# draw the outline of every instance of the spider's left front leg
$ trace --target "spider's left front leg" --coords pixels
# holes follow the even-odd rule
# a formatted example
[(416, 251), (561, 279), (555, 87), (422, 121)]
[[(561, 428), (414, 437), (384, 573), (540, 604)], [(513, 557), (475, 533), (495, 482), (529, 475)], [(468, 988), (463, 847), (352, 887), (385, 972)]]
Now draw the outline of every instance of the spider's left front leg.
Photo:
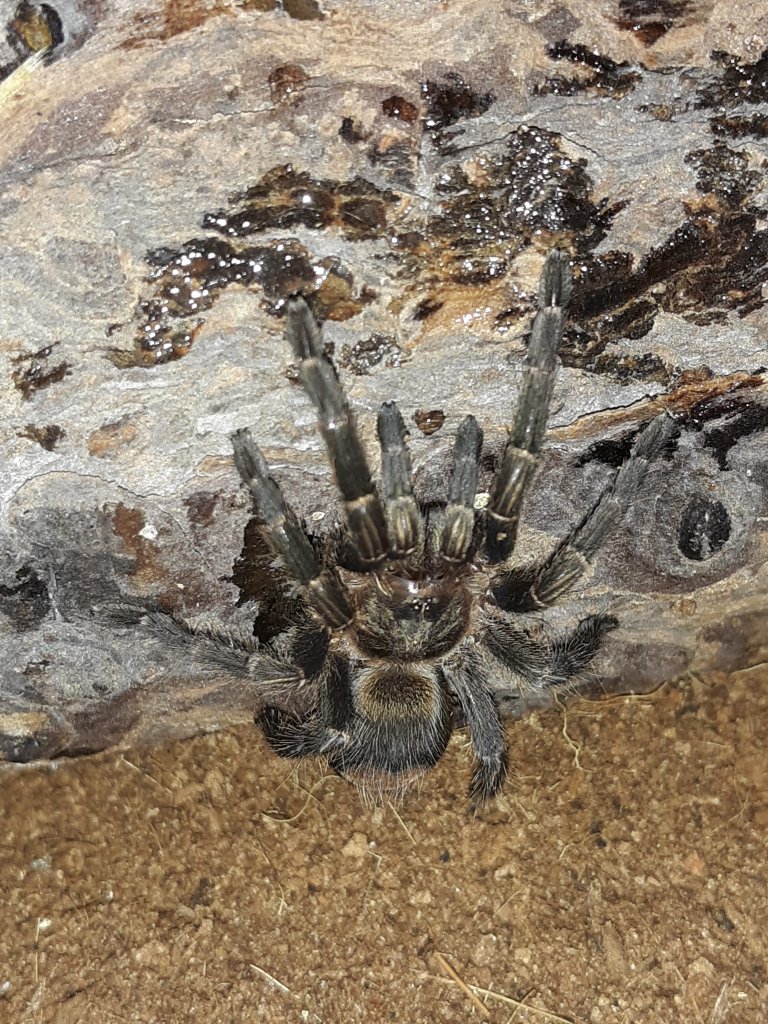
[(582, 619), (571, 632), (555, 638), (550, 647), (548, 673), (545, 684), (552, 687), (564, 686), (570, 681), (578, 678), (591, 663), (602, 647), (604, 634), (618, 627), (618, 620), (610, 615), (589, 615)]
[(549, 639), (537, 636), (527, 629), (516, 625), (514, 616), (503, 615), (489, 618), (483, 643), (492, 656), (519, 679), (522, 688), (536, 693), (553, 686), (562, 685), (580, 676), (600, 650), (605, 633), (617, 627), (617, 621), (612, 615), (600, 614), (583, 617), (572, 630)]
[(286, 335), (299, 362), (299, 371), (302, 383), (317, 412), (319, 425), (344, 503), (349, 537), (364, 568), (374, 568), (386, 558), (390, 547), (385, 512), (371, 476), (362, 444), (355, 425), (354, 418), (333, 366), (324, 352), (320, 329), (311, 310), (301, 296), (290, 299), (287, 310)]
[(547, 688), (565, 684), (583, 671), (599, 651), (604, 634), (618, 624), (611, 616), (591, 615), (581, 620), (573, 630), (550, 641), (537, 638), (502, 615), (488, 622), (483, 644), (490, 656), (482, 656), (477, 649), (467, 646), (445, 661), (442, 667), (445, 679), (457, 698), (469, 729), (472, 746), (477, 760), (470, 786), (470, 795), (475, 805), (480, 805), (499, 791), (507, 774), (507, 748), (503, 725), (493, 696), (485, 681), (494, 671), (494, 659), (519, 678), (524, 688), (541, 693)]

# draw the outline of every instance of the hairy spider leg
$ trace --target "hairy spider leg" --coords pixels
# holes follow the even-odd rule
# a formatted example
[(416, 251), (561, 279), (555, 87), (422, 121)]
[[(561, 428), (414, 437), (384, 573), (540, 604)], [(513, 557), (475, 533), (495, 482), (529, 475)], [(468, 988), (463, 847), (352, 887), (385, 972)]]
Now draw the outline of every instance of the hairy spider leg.
[(549, 607), (566, 596), (590, 569), (596, 553), (626, 510), (633, 504), (654, 460), (662, 453), (676, 430), (674, 422), (666, 413), (662, 413), (648, 424), (645, 430), (638, 435), (628, 459), (618, 471), (612, 482), (602, 493), (589, 512), (543, 563), (532, 570), (526, 587), (516, 594), (500, 600), (498, 595), (504, 591), (505, 573), (500, 574), (492, 587), (501, 606), (510, 611), (529, 611)]
[(177, 651), (194, 659), (203, 669), (241, 679), (258, 679), (260, 684), (280, 686), (299, 683), (303, 679), (299, 670), (262, 651), (253, 637), (246, 637), (220, 628), (208, 627), (196, 628), (152, 602), (131, 604), (126, 602), (109, 609), (110, 621), (120, 625), (140, 625), (151, 638), (161, 643), (165, 649)]
[(308, 756), (327, 756), (338, 747), (343, 747), (348, 738), (346, 731), (352, 719), (354, 711), (349, 675), (349, 663), (341, 657), (333, 656), (328, 659), (318, 681), (318, 703), (313, 714), (308, 720), (302, 721), (289, 712), (275, 706), (267, 706), (256, 716), (255, 722), (262, 730), (268, 743), (278, 755), (287, 758), (300, 758)]
[(565, 254), (553, 249), (544, 265), (538, 291), (539, 310), (534, 320), (527, 354), (524, 363), (524, 374), (511, 432), (492, 484), (486, 520), (486, 554), (492, 563), (506, 560), (514, 548), (523, 498), (536, 469), (546, 428), (558, 361), (557, 357), (564, 330), (565, 310), (571, 293), (571, 278)]
[(424, 524), (413, 491), (409, 453), (405, 442), (406, 428), (403, 418), (395, 402), (383, 403), (379, 413), (377, 426), (381, 452), (381, 492), (385, 507), (391, 548), (390, 556), (397, 559), (407, 558), (423, 547)]
[(485, 683), (486, 669), (479, 655), (474, 651), (465, 647), (460, 656), (446, 660), (442, 667), (445, 680), (456, 696), (468, 726), (472, 747), (477, 761), (471, 779), (469, 790), (474, 805), (480, 805), (492, 797), (500, 790), (507, 773), (507, 751), (505, 735), (499, 712), (490, 691)]
[(495, 619), (489, 624), (484, 645), (491, 657), (483, 657), (479, 650), (465, 647), (460, 657), (454, 656), (444, 661), (442, 667), (446, 681), (455, 694), (465, 718), (477, 762), (470, 782), (470, 796), (476, 805), (484, 803), (499, 791), (507, 774), (507, 753), (505, 735), (498, 709), (485, 681), (493, 671), (491, 659), (495, 658), (518, 675), (525, 683), (537, 690), (564, 684), (588, 666), (599, 650), (604, 634), (618, 625), (616, 618), (605, 615), (591, 615), (582, 619), (572, 631), (554, 639), (550, 644), (543, 644), (526, 630), (515, 626), (503, 618)]
[(332, 364), (324, 353), (320, 329), (312, 312), (302, 296), (289, 299), (287, 306), (286, 336), (298, 360), (301, 381), (317, 412), (319, 425), (345, 506), (347, 528), (355, 553), (362, 563), (372, 568), (386, 557), (390, 548), (385, 512), (372, 480), (363, 448), (356, 429), (353, 416)]
[(582, 619), (571, 632), (555, 638), (551, 645), (551, 660), (546, 685), (562, 685), (575, 678), (590, 664), (600, 648), (604, 634), (618, 627), (618, 620), (610, 615), (589, 615)]
[(474, 504), (477, 490), (478, 467), (483, 438), (483, 433), (475, 418), (471, 415), (464, 418), (458, 427), (453, 450), (453, 464), (449, 496), (440, 536), (440, 554), (447, 561), (457, 563), (465, 562), (472, 549), (475, 526)]
[(591, 615), (584, 618), (570, 631), (544, 643), (536, 638), (526, 629), (515, 626), (506, 617), (492, 618), (488, 623), (485, 638), (485, 647), (492, 656), (521, 679), (524, 685), (537, 692), (547, 687), (565, 684), (588, 666), (599, 650), (605, 633), (617, 627), (618, 621), (611, 615)]
[(330, 629), (341, 629), (353, 620), (353, 612), (343, 586), (335, 573), (322, 567), (310, 542), (293, 511), (286, 502), (278, 485), (270, 475), (268, 464), (248, 429), (241, 429), (232, 435), (235, 463), (242, 480), (250, 490), (262, 533), (269, 546), (282, 560), (288, 574), (300, 584), (308, 604)]

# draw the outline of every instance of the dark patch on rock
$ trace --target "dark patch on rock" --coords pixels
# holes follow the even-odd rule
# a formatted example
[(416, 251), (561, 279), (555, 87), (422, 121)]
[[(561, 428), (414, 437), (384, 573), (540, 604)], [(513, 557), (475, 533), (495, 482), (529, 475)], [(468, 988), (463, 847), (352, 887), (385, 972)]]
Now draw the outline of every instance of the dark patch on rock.
[(345, 181), (313, 178), (309, 173), (297, 171), (288, 163), (273, 168), (255, 185), (230, 197), (228, 209), (205, 215), (201, 225), (229, 238), (238, 238), (268, 231), (285, 231), (301, 227), (317, 230), (333, 228), (348, 240), (356, 241), (378, 237), (388, 221), (389, 208), (399, 201), (399, 195), (389, 190), (382, 189), (360, 177)]
[(339, 130), (339, 137), (351, 145), (356, 145), (367, 140), (369, 135), (357, 121), (351, 116), (343, 116)]
[(147, 261), (156, 268), (148, 279), (155, 293), (139, 303), (143, 317), (137, 332), (135, 351), (111, 353), (117, 366), (153, 365), (180, 358), (188, 352), (205, 321), (192, 318), (214, 306), (223, 290), (232, 285), (259, 286), (269, 303), (268, 310), (274, 314), (281, 313), (284, 299), (296, 291), (313, 296), (316, 312), (321, 319), (345, 320), (357, 314), (373, 295), (367, 288), (356, 295), (352, 276), (336, 257), (317, 258), (295, 238), (275, 238), (249, 245), (241, 240), (251, 235), (298, 228), (333, 229), (349, 240), (359, 241), (378, 237), (387, 228), (389, 208), (399, 200), (397, 194), (359, 178), (346, 182), (318, 179), (284, 164), (267, 173), (254, 187), (231, 197), (231, 208), (205, 215), (202, 226), (227, 237), (196, 237), (175, 248), (168, 247), (148, 252)]
[(129, 39), (125, 40), (122, 45), (124, 49), (135, 49), (153, 40), (164, 41), (199, 27), (212, 18), (231, 15), (233, 9), (247, 12), (264, 13), (278, 11), (300, 21), (324, 20), (325, 16), (316, 0), (227, 0), (213, 0), (212, 4), (200, 0), (163, 0), (156, 10), (142, 10), (133, 17), (134, 28)]
[(220, 497), (219, 493), (204, 491), (195, 491), (183, 500), (187, 511), (187, 516), (192, 526), (204, 529), (210, 526), (214, 522), (215, 511)]
[(585, 73), (575, 77), (551, 76), (534, 90), (539, 95), (551, 94), (563, 96), (571, 96), (577, 93), (590, 91), (620, 99), (634, 89), (643, 76), (627, 62), (619, 63), (580, 44), (572, 44), (566, 41), (560, 41), (548, 47), (548, 56), (555, 61), (567, 61), (582, 69)]
[(765, 371), (760, 369), (753, 375), (736, 375), (734, 379), (716, 380), (712, 381), (713, 388), (710, 390), (704, 381), (705, 393), (691, 404), (686, 414), (686, 420), (696, 431), (701, 431), (707, 422), (740, 413), (745, 407), (745, 401), (740, 392), (756, 387), (758, 388), (765, 382), (761, 374)]
[(700, 109), (713, 108), (730, 108), (746, 103), (768, 103), (768, 49), (753, 63), (748, 63), (740, 58), (721, 50), (714, 50), (711, 55), (713, 62), (723, 68), (722, 73), (711, 79), (697, 91), (695, 106)]
[(14, 584), (0, 586), (0, 611), (5, 615), (16, 631), (21, 632), (36, 628), (50, 612), (51, 604), (48, 586), (46, 582), (36, 570), (27, 564), (16, 571)]
[(496, 97), (492, 92), (478, 92), (468, 85), (460, 74), (449, 71), (441, 81), (431, 80), (424, 81), (421, 87), (422, 97), (426, 105), (426, 112), (423, 119), (423, 128), (431, 133), (436, 144), (441, 145), (445, 138), (445, 130), (463, 120), (469, 118), (475, 118), (486, 112), (495, 101)]
[(239, 590), (238, 607), (255, 600), (259, 604), (252, 631), (261, 643), (268, 643), (303, 617), (302, 602), (292, 589), (286, 575), (275, 563), (275, 556), (264, 541), (257, 518), (251, 518), (245, 528), (241, 553), (235, 560), (231, 581)]
[(743, 316), (764, 305), (763, 288), (768, 260), (768, 231), (759, 227), (760, 215), (753, 208), (733, 210), (716, 202), (692, 213), (663, 244), (651, 250), (634, 268), (627, 253), (610, 252), (583, 259), (570, 304), (571, 320), (561, 354), (566, 365), (591, 366), (609, 342), (623, 337), (641, 338), (651, 330), (659, 311), (675, 312), (700, 325), (724, 322), (729, 310)]
[(45, 759), (52, 759), (61, 753), (63, 747), (66, 742), (66, 738), (55, 731), (46, 717), (45, 722), (48, 727), (33, 733), (19, 732), (4, 732), (0, 726), (0, 760), (18, 764), (26, 764)]
[(678, 534), (678, 546), (681, 553), (690, 560), (703, 561), (713, 557), (729, 539), (731, 531), (731, 523), (729, 514), (722, 502), (709, 498), (705, 495), (698, 493), (692, 495), (682, 514)]
[(439, 409), (437, 410), (417, 410), (414, 414), (414, 421), (421, 432), (426, 436), (430, 436), (440, 430), (444, 424), (445, 420), (445, 413)]
[(286, 14), (295, 20), (304, 21), (324, 20), (326, 16), (323, 12), (317, 0), (240, 0), (244, 9), (267, 10), (277, 10)]
[(419, 111), (418, 106), (401, 96), (397, 95), (392, 95), (383, 100), (381, 104), (382, 111), (387, 117), (399, 120), (407, 124), (413, 124), (417, 120)]
[(394, 186), (409, 192), (414, 191), (419, 158), (418, 140), (415, 131), (406, 130), (396, 135), (392, 132), (385, 133), (383, 137), (371, 143), (368, 149), (367, 156), (372, 167), (386, 169), (387, 179)]
[(591, 444), (576, 462), (576, 466), (582, 466), (595, 461), (603, 463), (617, 469), (624, 463), (629, 456), (636, 436), (635, 430), (622, 434), (619, 438), (602, 440)]
[(399, 366), (404, 361), (405, 355), (393, 337), (375, 333), (364, 339), (359, 340), (353, 345), (343, 345), (338, 364), (359, 376), (366, 375), (372, 367), (382, 362), (388, 367)]
[(157, 250), (148, 257), (158, 267), (149, 278), (156, 294), (140, 302), (143, 319), (136, 336), (136, 346), (133, 351), (112, 353), (113, 361), (120, 367), (160, 364), (180, 358), (187, 354), (204, 323), (204, 319), (190, 320), (197, 314), (213, 307), (224, 290), (232, 285), (259, 286), (264, 294), (269, 312), (276, 314), (282, 311), (284, 300), (293, 293), (315, 294), (317, 313), (325, 318), (344, 320), (359, 313), (371, 296), (366, 292), (355, 294), (352, 276), (335, 257), (315, 258), (308, 249), (294, 239), (275, 240), (264, 244), (249, 245), (218, 238), (198, 238), (185, 243), (180, 250)]
[(48, 360), (54, 349), (55, 345), (49, 345), (32, 354), (13, 357), (12, 361), (18, 366), (12, 373), (12, 379), (16, 388), (20, 391), (25, 400), (31, 399), (37, 391), (49, 388), (53, 383), (58, 383), (71, 373), (71, 364), (64, 362), (49, 366)]
[(750, 136), (756, 138), (763, 139), (768, 137), (768, 115), (758, 113), (749, 116), (737, 115), (723, 115), (713, 118), (710, 123), (711, 132), (716, 136), (735, 138), (742, 138)]
[(631, 33), (647, 47), (651, 47), (671, 29), (690, 23), (695, 13), (695, 4), (689, 0), (619, 0), (619, 13), (618, 24), (620, 28)]
[(445, 303), (433, 297), (428, 297), (419, 302), (412, 314), (412, 319), (417, 322), (426, 320), (427, 319), (442, 308)]
[(271, 99), (275, 104), (286, 102), (295, 103), (304, 91), (309, 81), (309, 76), (300, 64), (286, 64), (275, 67), (268, 77), (268, 83)]
[(713, 195), (728, 207), (735, 210), (742, 206), (747, 198), (759, 189), (764, 179), (764, 174), (757, 171), (749, 170), (749, 158), (747, 154), (733, 150), (722, 142), (717, 142), (712, 148), (695, 150), (686, 155), (685, 161), (697, 169), (697, 187), (700, 192)]
[[(736, 406), (734, 402), (733, 413), (730, 419), (706, 432), (704, 445), (713, 450), (721, 469), (728, 469), (728, 452), (742, 438), (768, 428), (768, 407), (758, 403), (747, 403)], [(720, 416), (729, 411), (727, 403), (722, 403), (717, 410)]]
[(55, 424), (43, 425), (26, 424), (24, 430), (17, 435), (36, 442), (47, 451), (53, 451), (56, 446), (66, 435), (65, 431), (59, 426)]
[[(625, 203), (592, 202), (592, 182), (586, 171), (586, 160), (574, 160), (565, 154), (558, 134), (531, 126), (521, 126), (510, 133), (503, 148), (494, 152), (473, 154), (470, 162), (452, 164), (442, 173), (436, 191), (441, 201), (441, 210), (429, 219), (424, 234), (429, 246), (433, 273), (461, 285), (483, 285), (506, 275), (514, 258), (539, 235), (573, 234), (580, 248), (588, 250), (604, 238), (612, 221)], [(421, 245), (416, 253), (423, 266)], [(440, 301), (439, 294), (429, 300)]]
[(628, 384), (636, 381), (655, 382), (667, 385), (673, 378), (675, 370), (669, 367), (656, 353), (648, 352), (638, 355), (604, 351), (595, 359), (593, 364), (588, 368), (599, 374), (612, 377), (623, 384)]

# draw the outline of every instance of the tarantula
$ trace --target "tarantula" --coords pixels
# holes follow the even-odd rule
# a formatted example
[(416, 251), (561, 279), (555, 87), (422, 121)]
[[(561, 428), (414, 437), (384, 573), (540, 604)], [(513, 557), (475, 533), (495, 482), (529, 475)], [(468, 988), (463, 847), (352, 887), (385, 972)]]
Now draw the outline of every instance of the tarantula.
[[(508, 678), (514, 686), (536, 690), (568, 683), (588, 666), (617, 620), (608, 614), (587, 615), (569, 632), (541, 639), (529, 616), (562, 600), (588, 571), (596, 553), (637, 494), (651, 464), (664, 448), (674, 426), (666, 414), (654, 419), (637, 438), (630, 456), (582, 520), (545, 560), (524, 569), (510, 566), (524, 495), (534, 475), (546, 428), (571, 282), (567, 259), (554, 250), (544, 264), (516, 413), (483, 513), (474, 509), (483, 433), (474, 417), (468, 415), (457, 428), (447, 504), (438, 508), (422, 506), (414, 495), (404, 421), (394, 401), (383, 404), (377, 418), (382, 463), (376, 487), (345, 394), (323, 346), (320, 329), (305, 299), (297, 295), (287, 303), (286, 334), (298, 362), (301, 381), (315, 409), (344, 506), (345, 524), (337, 538), (313, 542), (272, 476), (263, 455), (246, 428), (232, 435), (236, 468), (251, 494), (261, 534), (300, 597), (301, 619), (291, 631), (265, 647), (212, 633), (199, 633), (158, 609), (144, 615), (144, 623), (171, 645), (189, 645), (204, 663), (251, 680), (264, 694), (268, 705), (255, 719), (273, 750), (282, 757), (323, 756), (332, 769), (366, 787), (400, 786), (437, 763), (453, 731), (457, 704), (468, 728), (476, 761), (469, 792), (476, 804), (498, 792), (506, 775), (506, 737), (488, 680)], [(301, 691), (301, 716), (269, 703), (287, 703)]]

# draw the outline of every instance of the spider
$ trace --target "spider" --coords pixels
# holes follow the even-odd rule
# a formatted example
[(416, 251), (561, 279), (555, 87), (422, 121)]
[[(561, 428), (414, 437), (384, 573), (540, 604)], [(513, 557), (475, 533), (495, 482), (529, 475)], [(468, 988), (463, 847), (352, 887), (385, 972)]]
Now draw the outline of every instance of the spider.
[(435, 508), (422, 505), (414, 494), (404, 420), (395, 402), (384, 403), (378, 415), (381, 479), (376, 487), (339, 378), (324, 350), (320, 328), (303, 296), (287, 302), (286, 335), (298, 362), (301, 382), (314, 407), (344, 507), (344, 528), (326, 541), (311, 540), (281, 491), (248, 428), (232, 435), (235, 465), (251, 496), (261, 535), (300, 599), (301, 615), (293, 628), (265, 646), (212, 631), (200, 632), (157, 608), (143, 615), (144, 624), (173, 647), (189, 647), (201, 661), (259, 687), (267, 705), (255, 718), (273, 751), (284, 758), (323, 757), (332, 769), (368, 790), (401, 788), (436, 764), (443, 755), (457, 719), (466, 721), (475, 759), (469, 792), (475, 806), (499, 792), (507, 771), (505, 734), (489, 681), (495, 679), (538, 692), (576, 679), (587, 667), (618, 620), (605, 613), (583, 617), (570, 632), (546, 636), (531, 615), (562, 601), (589, 571), (595, 555), (637, 495), (654, 459), (662, 453), (675, 427), (668, 415), (657, 416), (637, 438), (629, 457), (586, 515), (544, 560), (523, 569), (511, 565), (523, 500), (535, 472), (545, 433), (571, 285), (567, 258), (555, 249), (544, 264), (516, 413), (482, 513), (475, 509), (482, 430), (470, 414), (457, 426), (447, 502)]

